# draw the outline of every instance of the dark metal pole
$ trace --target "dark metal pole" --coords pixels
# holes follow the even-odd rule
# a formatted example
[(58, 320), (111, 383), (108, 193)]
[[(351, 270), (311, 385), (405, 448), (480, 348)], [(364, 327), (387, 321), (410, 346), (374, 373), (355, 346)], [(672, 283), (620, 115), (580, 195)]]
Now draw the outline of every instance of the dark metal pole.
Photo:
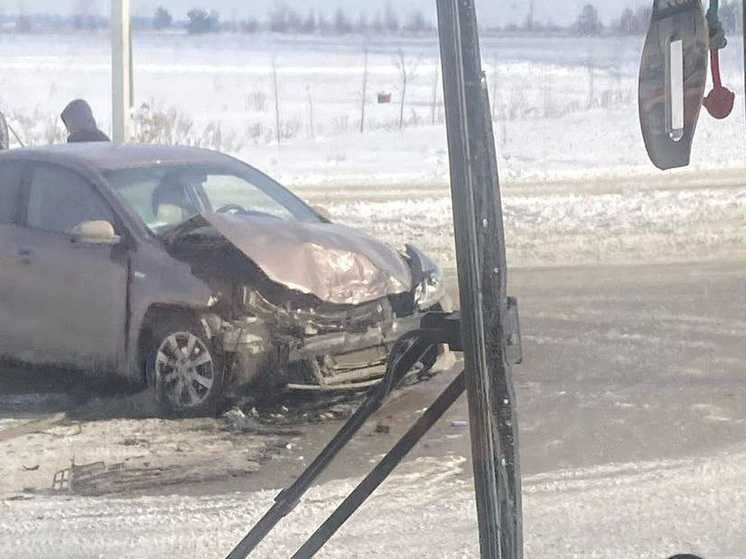
[(429, 430), (456, 401), (463, 393), (465, 389), (465, 374), (463, 370), (456, 378), (419, 419), (415, 424), (396, 444), (374, 469), (355, 489), (297, 552), (293, 555), (291, 559), (309, 559), (315, 555), (337, 531), (393, 471), (396, 467)]
[(483, 559), (520, 559), (522, 555), (522, 521), (517, 428), (512, 372), (506, 358), (505, 322), (507, 311), (507, 279), (504, 235), (494, 139), (492, 131), (486, 80), (482, 71), (477, 22), (474, 0), (437, 0), (451, 173), (452, 192), (462, 317), (462, 330), (467, 376), (473, 461), (481, 551)]
[(280, 493), (270, 509), (233, 550), (227, 559), (245, 559), (281, 520), (291, 512), (312, 484), (375, 411), (381, 407), (390, 393), (403, 379), (412, 368), (432, 347), (432, 343), (423, 341), (415, 334), (403, 336), (397, 343), (392, 351), (384, 380), (379, 383), (337, 434), (327, 445), (312, 463), (291, 486)]

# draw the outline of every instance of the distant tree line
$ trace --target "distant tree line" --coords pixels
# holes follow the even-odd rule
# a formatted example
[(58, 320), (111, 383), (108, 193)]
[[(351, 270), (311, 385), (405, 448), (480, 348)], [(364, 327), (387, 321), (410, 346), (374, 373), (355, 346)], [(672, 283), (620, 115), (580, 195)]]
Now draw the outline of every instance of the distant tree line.
[[(265, 31), (284, 34), (304, 34), (341, 35), (352, 34), (395, 35), (399, 34), (412, 35), (430, 34), (436, 31), (435, 25), (420, 11), (411, 12), (404, 20), (388, 3), (383, 13), (379, 12), (371, 19), (364, 12), (355, 20), (351, 19), (342, 8), (337, 9), (331, 19), (312, 10), (304, 14), (280, 1), (269, 13), (264, 22), (253, 17), (237, 22), (220, 22), (218, 13), (195, 8), (189, 12), (186, 27), (190, 33), (201, 33), (226, 31), (250, 33)], [(490, 28), (492, 32), (569, 33), (579, 36), (591, 37), (607, 34), (635, 35), (644, 34), (648, 28), (652, 12), (652, 7), (645, 7), (635, 10), (627, 7), (618, 20), (608, 26), (604, 25), (594, 4), (588, 3), (582, 7), (575, 21), (569, 28), (547, 23), (536, 22), (530, 14), (522, 25), (513, 24), (500, 28)], [(720, 16), (727, 33), (731, 34), (740, 31), (743, 5), (739, 0), (726, 0), (720, 4)], [(170, 26), (172, 19), (168, 11), (159, 7), (153, 20), (153, 27), (160, 29)], [(162, 25), (163, 21), (168, 21), (167, 25)]]
[[(193, 35), (220, 32), (249, 33), (269, 32), (282, 34), (323, 35), (427, 35), (437, 32), (434, 24), (422, 11), (412, 11), (404, 18), (388, 4), (382, 12), (376, 12), (372, 18), (364, 13), (352, 19), (341, 7), (330, 16), (315, 11), (301, 12), (285, 3), (279, 1), (262, 20), (252, 16), (241, 20), (222, 21), (218, 12), (198, 7), (191, 9), (183, 19), (177, 20), (167, 8), (159, 6), (151, 17), (133, 16), (131, 23), (134, 29), (176, 30), (181, 29)], [(605, 26), (594, 4), (590, 2), (583, 5), (572, 25), (564, 27), (536, 21), (530, 14), (523, 23), (484, 29), (491, 34), (512, 33), (574, 35), (584, 37), (607, 35), (639, 35), (647, 32), (653, 8), (625, 9), (619, 18)], [(47, 15), (0, 16), (0, 29), (9, 29), (24, 33), (40, 30), (98, 30), (108, 28), (108, 18), (92, 13), (90, 0), (78, 0), (79, 13), (69, 16)], [(727, 34), (731, 35), (741, 30), (743, 4), (738, 0), (725, 0), (720, 3), (720, 17)]]
[[(630, 8), (625, 9), (621, 16), (617, 21), (613, 30), (618, 34), (627, 35), (637, 35), (646, 33), (649, 26), (652, 14), (652, 7), (643, 7), (635, 11)], [(727, 35), (732, 35), (742, 31), (742, 15), (743, 3), (738, 0), (727, 0), (720, 3), (720, 7), (719, 16)]]
[[(353, 19), (341, 8), (337, 9), (330, 19), (322, 13), (317, 14), (314, 10), (302, 13), (284, 3), (277, 3), (263, 22), (253, 17), (239, 21), (221, 22), (218, 13), (213, 11), (209, 13), (203, 9), (193, 9), (188, 13), (187, 32), (194, 34), (225, 31), (251, 33), (263, 31), (286, 34), (329, 34), (340, 35), (353, 34), (425, 34), (435, 32), (435, 25), (420, 11), (413, 12), (403, 21), (389, 4), (383, 13), (379, 13), (372, 19), (368, 19), (367, 14), (361, 14), (357, 19)], [(164, 22), (169, 12), (160, 6), (154, 17), (154, 27), (164, 29), (155, 25), (155, 21)]]
[(29, 15), (23, 14), (14, 16), (4, 16), (0, 15), (0, 28), (9, 29), (24, 33), (28, 33), (37, 30), (45, 30), (60, 31), (64, 30), (87, 31), (93, 31), (108, 28), (109, 24), (108, 18), (100, 15), (80, 14), (69, 16), (64, 16), (52, 14), (39, 14)]

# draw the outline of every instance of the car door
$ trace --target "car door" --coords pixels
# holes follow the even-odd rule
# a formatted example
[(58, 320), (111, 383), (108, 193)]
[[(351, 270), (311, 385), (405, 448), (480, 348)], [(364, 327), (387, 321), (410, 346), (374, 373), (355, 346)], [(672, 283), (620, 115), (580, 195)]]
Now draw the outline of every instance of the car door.
[(83, 223), (95, 221), (109, 221), (119, 235), (123, 235), (122, 227), (111, 207), (90, 182), (80, 175), (62, 166), (35, 162), (30, 165), (23, 209), (22, 226), (15, 230), (14, 246), (17, 251), (18, 266), (13, 283), (13, 342), (22, 349), (20, 358), (31, 363), (55, 363), (96, 370), (104, 374), (110, 374), (122, 369), (125, 360), (127, 304), (128, 254), (123, 242), (115, 245), (87, 241), (73, 232)]
[(17, 307), (19, 303), (16, 288), (21, 280), (18, 273), (23, 273), (23, 258), (19, 255), (18, 234), (18, 225), (21, 213), (22, 191), (25, 167), (21, 162), (4, 160), (0, 162), (0, 356), (15, 358), (18, 351), (16, 332), (18, 311)]

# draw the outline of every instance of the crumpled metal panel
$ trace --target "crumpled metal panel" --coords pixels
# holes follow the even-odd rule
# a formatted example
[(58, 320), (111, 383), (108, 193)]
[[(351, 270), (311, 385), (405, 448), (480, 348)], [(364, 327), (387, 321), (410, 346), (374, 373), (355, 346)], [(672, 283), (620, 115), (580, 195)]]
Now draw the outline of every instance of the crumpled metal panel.
[(410, 269), (404, 258), (392, 248), (362, 233), (336, 224), (324, 223), (305, 223), (255, 215), (205, 214), (203, 218), (249, 258), (273, 281), (294, 290), (313, 295), (326, 302), (343, 305), (356, 305), (411, 290), (412, 280)]

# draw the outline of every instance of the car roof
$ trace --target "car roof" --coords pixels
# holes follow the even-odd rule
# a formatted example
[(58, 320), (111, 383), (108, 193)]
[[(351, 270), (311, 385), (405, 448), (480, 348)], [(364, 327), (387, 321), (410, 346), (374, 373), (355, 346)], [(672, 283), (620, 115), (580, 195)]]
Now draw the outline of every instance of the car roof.
[(217, 164), (235, 162), (233, 158), (214, 151), (199, 148), (183, 146), (167, 146), (147, 144), (115, 144), (107, 142), (92, 142), (55, 145), (42, 147), (19, 148), (0, 152), (0, 161), (7, 158), (37, 158), (64, 163), (80, 164), (100, 170), (116, 169), (137, 167), (158, 162), (162, 164), (186, 164), (190, 163)]

